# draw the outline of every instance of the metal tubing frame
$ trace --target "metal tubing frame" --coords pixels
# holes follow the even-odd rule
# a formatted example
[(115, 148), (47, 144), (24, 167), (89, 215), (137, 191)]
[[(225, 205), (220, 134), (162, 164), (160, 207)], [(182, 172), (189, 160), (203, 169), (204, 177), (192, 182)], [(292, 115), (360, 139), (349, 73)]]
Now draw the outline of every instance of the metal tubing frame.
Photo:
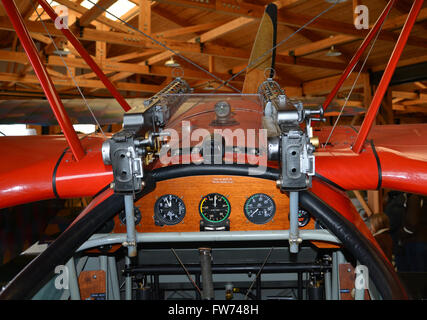
[(337, 83), (330, 93), (328, 95), (322, 105), (324, 111), (329, 105), (334, 98), (346, 79), (360, 59), (365, 51), (376, 35), (379, 31), (388, 14), (392, 8), (394, 4), (395, 0), (390, 0), (389, 2), (364, 40), (350, 61), (348, 65), (342, 74)]
[(331, 271), (326, 271), (324, 275), (325, 291), (325, 299), (328, 300), (332, 300), (332, 287), (331, 282), (332, 284), (331, 275)]
[(108, 267), (110, 279), (112, 295), (114, 295), (110, 298), (113, 300), (120, 300), (120, 294), (118, 277), (116, 264), (116, 260), (114, 256), (108, 256)]
[(78, 279), (74, 258), (72, 257), (66, 264), (67, 270), (68, 268), (69, 282), (69, 287), (71, 300), (80, 300), (80, 293), (79, 288)]
[(299, 193), (295, 191), (291, 191), (290, 193), (289, 191), (290, 209), (290, 218), (289, 216), (290, 224), (290, 233), (289, 237), (290, 251), (292, 253), (298, 253), (299, 247), (299, 239), (298, 216), (298, 205)]
[[(123, 97), (118, 91), (108, 78), (89, 54), (84, 48), (80, 42), (71, 31), (67, 28), (60, 28), (61, 31), (68, 40), (78, 52), (92, 70), (99, 78), (105, 86), (122, 107), (125, 112), (131, 109), (129, 105)], [(47, 2), (46, 0), (37, 0), (38, 2), (50, 17), (53, 21), (57, 21), (58, 18), (60, 18), (53, 9)]]
[[(128, 273), (125, 277), (125, 300), (132, 300), (132, 278)], [(126, 268), (130, 266), (131, 262), (131, 259), (127, 256), (125, 256), (125, 266)]]
[[(188, 232), (182, 233), (178, 232), (156, 233), (136, 233), (136, 239), (137, 243), (181, 242), (232, 241), (254, 241), (269, 240), (273, 241), (278, 240), (289, 240), (289, 230), (279, 230), (277, 231), (230, 231), (206, 232), (202, 233), (198, 232)], [(120, 234), (95, 234), (80, 247), (77, 252), (105, 245), (120, 244), (126, 241), (127, 235), (124, 233)], [(323, 241), (339, 244), (341, 243), (336, 237), (326, 230), (300, 230), (299, 236), (302, 240)]]
[(111, 298), (110, 291), (109, 278), (109, 273), (107, 256), (105, 255), (101, 255), (100, 257), (99, 255), (99, 260), (100, 270), (104, 271), (105, 273), (105, 300), (109, 300)]
[(136, 234), (134, 214), (134, 199), (132, 194), (125, 194), (124, 197), (125, 209), (126, 221), (127, 239), (126, 239), (128, 251), (128, 256), (130, 257), (134, 257), (137, 255), (136, 240)]
[(381, 103), (383, 99), (404, 48), (414, 25), (417, 17), (422, 7), (424, 0), (415, 0), (412, 6), (401, 32), (385, 70), (366, 115), (352, 148), (355, 153), (360, 153), (362, 150), (366, 139), (372, 127)]
[[(313, 263), (270, 263), (265, 265), (260, 274), (295, 273), (301, 273), (301, 284), (303, 276), (302, 273), (309, 271), (327, 272), (331, 270), (331, 266), (322, 265)], [(152, 275), (183, 275), (182, 267), (178, 265), (140, 265), (124, 270), (124, 274), (129, 274), (132, 276), (141, 273)], [(259, 264), (254, 264), (241, 263), (239, 264), (212, 264), (211, 270), (212, 274), (245, 274), (252, 273), (254, 276), (259, 270)], [(202, 269), (201, 265), (191, 264), (187, 264), (186, 268), (189, 273), (193, 275), (202, 275)]]
[(212, 263), (211, 248), (199, 248), (200, 260), (200, 270), (202, 277), (202, 282), (203, 286), (202, 291), (203, 300), (211, 300), (215, 297), (214, 293), (214, 289), (212, 273)]
[(68, 116), (51, 79), (38, 54), (38, 52), (34, 43), (28, 32), (23, 19), (13, 0), (1, 0), (8, 16), (15, 30), (35, 72), (39, 80), (47, 99), (68, 143), (75, 158), (78, 161), (84, 158), (85, 152), (76, 132), (73, 127), (70, 119)]
[(332, 260), (331, 287), (331, 299), (334, 300), (340, 300), (339, 285), (339, 271), (338, 252), (336, 251), (332, 253)]

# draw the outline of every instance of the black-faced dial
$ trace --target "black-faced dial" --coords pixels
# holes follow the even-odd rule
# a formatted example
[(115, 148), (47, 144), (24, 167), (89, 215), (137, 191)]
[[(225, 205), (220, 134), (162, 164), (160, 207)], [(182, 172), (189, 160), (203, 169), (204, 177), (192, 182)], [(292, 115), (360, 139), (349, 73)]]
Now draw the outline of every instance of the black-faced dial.
[(262, 193), (258, 193), (253, 195), (249, 197), (245, 203), (244, 208), (244, 213), (247, 219), (253, 223), (258, 224), (264, 224), (270, 221), (273, 217), (275, 213), (276, 209), (275, 203), (271, 197), (267, 195)]
[[(141, 212), (138, 207), (134, 207), (134, 220), (135, 225), (138, 225), (141, 220), (142, 217)], [(122, 210), (119, 214), (119, 218), (122, 224), (126, 225), (126, 214), (124, 210)]]
[(228, 218), (232, 209), (228, 200), (225, 196), (218, 193), (212, 193), (202, 197), (202, 198), (199, 204), (199, 212), (202, 218), (210, 222), (214, 223), (218, 223), (222, 222)]
[(299, 209), (298, 212), (298, 225), (299, 227), (303, 227), (305, 226), (309, 223), (310, 219), (310, 215), (307, 211), (303, 209)]
[[(301, 227), (305, 227), (309, 222), (311, 217), (309, 213), (305, 210), (300, 208), (298, 210), (298, 226)], [(290, 212), (288, 215), (288, 220), (290, 216)]]
[(164, 195), (157, 199), (154, 210), (155, 214), (155, 220), (156, 224), (163, 225), (173, 225), (177, 224), (182, 221), (184, 217), (186, 212), (186, 208), (183, 200), (179, 197), (175, 195), (171, 194), (166, 194), (168, 195)]

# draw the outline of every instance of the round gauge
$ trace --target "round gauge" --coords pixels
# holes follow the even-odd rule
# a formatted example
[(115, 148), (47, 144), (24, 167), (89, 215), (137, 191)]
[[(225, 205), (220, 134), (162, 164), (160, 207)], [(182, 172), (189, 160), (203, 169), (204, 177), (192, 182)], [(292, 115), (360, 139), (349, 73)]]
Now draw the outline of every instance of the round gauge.
[(275, 213), (276, 209), (275, 203), (271, 197), (267, 195), (262, 193), (258, 193), (251, 196), (246, 200), (244, 207), (244, 214), (248, 220), (255, 224), (264, 224), (270, 221), (273, 217)]
[(155, 215), (155, 220), (156, 224), (161, 225), (173, 225), (177, 224), (182, 221), (184, 217), (186, 212), (186, 208), (181, 198), (175, 195), (169, 194), (164, 195), (157, 199), (154, 209)]
[(230, 107), (229, 103), (228, 103), (224, 101), (221, 101), (216, 103), (214, 108), (216, 113), (217, 117), (221, 118), (228, 117), (231, 111), (231, 107)]
[(228, 199), (224, 196), (218, 193), (212, 193), (202, 197), (199, 206), (199, 212), (203, 219), (213, 223), (219, 223), (225, 220), (229, 217), (231, 211), (231, 207)]
[[(311, 218), (309, 213), (306, 210), (299, 208), (298, 213), (298, 225), (299, 227), (303, 227), (307, 225), (309, 223), (310, 219)], [(288, 217), (289, 219), (289, 214)]]
[(305, 226), (309, 223), (310, 219), (310, 215), (307, 211), (303, 209), (299, 209), (298, 212), (298, 223), (299, 227), (303, 227)]
[[(141, 212), (138, 207), (134, 207), (134, 215), (135, 225), (138, 225), (141, 220)], [(119, 218), (122, 224), (126, 224), (126, 215), (124, 210), (122, 210), (119, 214)]]

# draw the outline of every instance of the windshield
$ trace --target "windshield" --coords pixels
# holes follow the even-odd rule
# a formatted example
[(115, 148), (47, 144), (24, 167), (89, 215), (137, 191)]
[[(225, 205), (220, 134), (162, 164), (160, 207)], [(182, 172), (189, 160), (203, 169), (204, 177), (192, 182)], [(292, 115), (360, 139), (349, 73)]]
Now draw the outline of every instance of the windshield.
[(180, 96), (182, 103), (171, 116), (164, 130), (170, 133), (166, 148), (162, 148), (161, 156), (170, 160), (175, 156), (185, 156), (190, 154), (202, 156), (206, 160), (208, 152), (212, 156), (217, 153), (240, 155), (248, 154), (259, 155), (259, 147), (263, 132), (262, 126), (263, 120), (263, 108), (259, 95), (229, 94), (190, 94)]
[(203, 129), (213, 133), (215, 129), (231, 129), (231, 130), (239, 128), (244, 130), (249, 129), (260, 129), (262, 125), (262, 121), (263, 111), (261, 103), (260, 96), (255, 94), (248, 95), (238, 94), (190, 94), (186, 95), (180, 95), (184, 101), (171, 117), (166, 126), (167, 129), (173, 129), (182, 134), (183, 125), (190, 126), (190, 130)]

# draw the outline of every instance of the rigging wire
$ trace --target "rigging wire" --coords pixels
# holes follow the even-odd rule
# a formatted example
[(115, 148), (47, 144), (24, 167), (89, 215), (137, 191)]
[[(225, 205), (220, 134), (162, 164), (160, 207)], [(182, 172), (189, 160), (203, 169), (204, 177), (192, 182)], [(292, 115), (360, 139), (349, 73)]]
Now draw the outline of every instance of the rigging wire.
[[(58, 47), (49, 31), (40, 15), (35, 6), (33, 1), (31, 0), (31, 3), (38, 17), (37, 17), (41, 22), (44, 28), (56, 50), (57, 51), (60, 58), (75, 85), (81, 96), (85, 104), (99, 129), (104, 137), (106, 137), (104, 131), (103, 131), (101, 126), (91, 108), (76, 80), (73, 74), (73, 73), (66, 63)], [(51, 5), (52, 1), (48, 4)]]
[[(331, 10), (338, 2), (340, 1), (336, 0), (333, 4), (323, 11), (299, 28), (294, 32), (267, 51), (263, 54), (257, 58), (250, 64), (241, 70), (226, 81), (226, 83), (233, 80), (234, 79), (248, 69), (257, 63), (271, 52), (292, 38), (292, 37), (305, 28), (316, 20), (321, 16)], [(222, 83), (221, 85), (213, 90), (213, 92), (223, 87)]]
[[(247, 66), (227, 80), (225, 81), (221, 79), (201, 66), (192, 61), (149, 35), (131, 25), (130, 24), (103, 7), (96, 3), (90, 0), (87, 1), (89, 2), (123, 23), (132, 29), (140, 33), (152, 41), (161, 46), (167, 50), (180, 57), (184, 60), (206, 73), (222, 84), (211, 92), (213, 93), (218, 90), (224, 86), (228, 86), (239, 93), (243, 93), (241, 91), (230, 84), (229, 82), (236, 78), (236, 77), (265, 57), (267, 55), (278, 47), (282, 45), (292, 37), (312, 23), (321, 16), (332, 9), (340, 1), (336, 0), (333, 4), (323, 11), (299, 28), (297, 30), (260, 56)], [(99, 124), (87, 102), (74, 77), (71, 71), (66, 64), (61, 54), (59, 54), (61, 59), (66, 67), (72, 78), (78, 90), (82, 96), (95, 121)], [(35, 9), (37, 14), (54, 45), (58, 52), (59, 51), (48, 30), (36, 9)], [(100, 126), (103, 135), (105, 135)], [(34, 4), (32, 3), (32, 4), (34, 8)]]
[(283, 44), (291, 38), (300, 31), (306, 27), (317, 19), (324, 14), (333, 8), (340, 1), (337, 0), (329, 7), (313, 18), (275, 46), (268, 50), (249, 65), (225, 81), (219, 78), (201, 66), (195, 63), (189, 59), (160, 42), (137, 28), (134, 27), (119, 17), (110, 12), (106, 9), (90, 0), (87, 1), (101, 9), (115, 18), (125, 24), (130, 28), (140, 33), (164, 48), (169, 51), (180, 57), (191, 64), (209, 75), (220, 82), (222, 84), (218, 87), (211, 91), (214, 92), (216, 91), (224, 86), (227, 86), (239, 93), (243, 93), (241, 91), (230, 84), (229, 82), (236, 78), (239, 75), (259, 61), (275, 49)]
[(262, 265), (254, 279), (247, 291), (245, 296), (245, 300), (247, 300), (249, 294), (252, 289), (252, 288), (256, 281), (259, 276), (264, 268), (264, 267), (268, 260), (274, 248), (275, 247), (271, 247), (271, 248), (266, 257)]
[[(362, 71), (373, 49), (381, 31), (385, 21), (386, 21), (388, 17), (388, 13), (387, 15), (380, 27), (373, 41), (369, 50), (359, 71), (347, 96), (336, 120), (335, 121), (330, 133), (325, 143), (324, 145), (323, 143), (323, 149), (328, 144), (333, 133), (334, 132), (341, 117), (349, 99), (353, 91)], [(357, 64), (358, 63), (356, 63), (349, 74), (350, 75), (353, 71)]]
[(112, 16), (130, 28), (140, 33), (165, 49), (171, 52), (175, 55), (178, 56), (195, 67), (211, 76), (211, 77), (236, 91), (236, 92), (241, 93), (241, 91), (230, 84), (228, 82), (221, 79), (201, 66), (182, 55), (178, 52), (170, 48), (166, 45), (147, 34), (135, 27), (134, 27), (124, 20), (117, 16), (98, 4), (90, 0), (86, 0), (90, 3), (96, 6)]
[(196, 289), (199, 293), (201, 296), (202, 294), (201, 289), (199, 288), (191, 276), (189, 272), (179, 257), (174, 249), (175, 248), (171, 248), (172, 253), (173, 253), (177, 260), (180, 264), (186, 273), (186, 274), (188, 278), (192, 284)]
[(222, 87), (227, 86), (231, 88), (237, 92), (241, 94), (242, 92), (238, 89), (233, 86), (229, 83), (238, 76), (256, 63), (278, 47), (282, 45), (292, 37), (312, 23), (321, 16), (333, 8), (339, 1), (337, 0), (330, 6), (302, 26), (286, 38), (284, 39), (272, 48), (268, 50), (254, 61), (246, 67), (225, 81), (219, 78), (204, 68), (162, 43), (135, 27), (131, 25), (127, 22), (100, 5), (90, 0), (87, 1), (91, 3), (118, 20), (123, 23), (130, 28), (140, 33), (162, 47), (176, 55), (180, 57), (194, 66), (199, 69), (206, 73), (222, 84), (211, 92), (214, 93)]

